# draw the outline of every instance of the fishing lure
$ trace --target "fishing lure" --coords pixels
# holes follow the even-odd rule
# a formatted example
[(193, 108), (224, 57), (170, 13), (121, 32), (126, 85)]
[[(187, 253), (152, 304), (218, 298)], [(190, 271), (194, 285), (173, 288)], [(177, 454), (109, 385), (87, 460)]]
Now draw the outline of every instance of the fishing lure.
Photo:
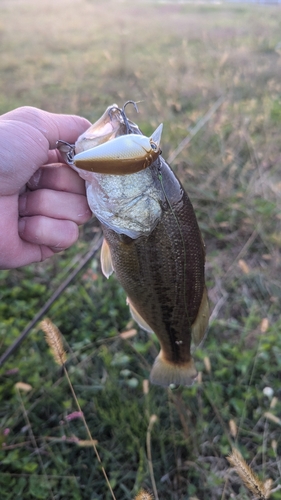
[(163, 126), (160, 124), (150, 138), (142, 135), (134, 134), (120, 136), (110, 141), (90, 149), (77, 154), (73, 158), (73, 163), (77, 168), (97, 173), (120, 175), (136, 173), (150, 166), (158, 157), (161, 153), (160, 146), (161, 135)]

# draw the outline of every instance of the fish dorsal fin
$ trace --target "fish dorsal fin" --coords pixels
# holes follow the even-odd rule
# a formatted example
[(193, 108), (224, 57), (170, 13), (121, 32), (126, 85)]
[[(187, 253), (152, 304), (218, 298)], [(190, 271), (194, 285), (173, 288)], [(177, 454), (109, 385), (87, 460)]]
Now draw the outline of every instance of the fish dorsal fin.
[(150, 141), (154, 142), (157, 146), (157, 148), (159, 148), (161, 139), (162, 132), (163, 128), (163, 124), (160, 124), (153, 133), (150, 138)]
[(201, 342), (203, 338), (208, 325), (209, 317), (209, 304), (208, 300), (207, 291), (205, 287), (203, 293), (201, 302), (196, 319), (191, 328), (191, 333), (193, 342), (197, 345)]
[(106, 240), (104, 238), (101, 250), (101, 268), (103, 273), (106, 277), (107, 279), (113, 273), (114, 269), (112, 263), (111, 255), (109, 246)]
[(128, 297), (127, 299), (127, 303), (129, 306), (132, 317), (138, 324), (141, 328), (150, 333), (153, 333), (153, 331), (150, 327), (142, 317), (131, 303)]

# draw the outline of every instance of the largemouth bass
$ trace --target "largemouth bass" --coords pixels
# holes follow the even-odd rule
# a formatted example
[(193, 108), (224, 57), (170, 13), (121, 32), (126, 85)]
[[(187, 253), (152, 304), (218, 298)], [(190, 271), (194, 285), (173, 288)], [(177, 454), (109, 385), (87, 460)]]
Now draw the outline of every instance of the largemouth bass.
[(191, 339), (197, 346), (203, 338), (209, 320), (209, 308), (204, 275), (205, 249), (192, 205), (180, 182), (161, 155), (160, 147), (161, 125), (149, 139), (142, 135), (137, 125), (128, 119), (124, 110), (114, 104), (107, 109), (101, 118), (79, 137), (74, 147), (63, 142), (58, 147), (66, 156), (68, 163), (86, 180), (88, 204), (101, 223), (104, 235), (104, 241), (101, 253), (101, 263), (103, 272), (108, 278), (113, 271), (127, 294), (129, 306), (133, 317), (141, 327), (156, 334), (161, 348), (152, 368), (150, 378), (152, 383), (164, 386), (174, 385), (192, 385), (197, 373), (190, 351)]

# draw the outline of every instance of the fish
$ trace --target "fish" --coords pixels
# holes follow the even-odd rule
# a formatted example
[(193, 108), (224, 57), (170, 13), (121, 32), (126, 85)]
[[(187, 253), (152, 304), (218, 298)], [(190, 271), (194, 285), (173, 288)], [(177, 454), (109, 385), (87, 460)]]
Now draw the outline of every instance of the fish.
[(198, 375), (191, 352), (191, 342), (198, 346), (204, 337), (209, 321), (209, 305), (205, 281), (205, 247), (192, 204), (180, 181), (162, 156), (160, 146), (162, 125), (149, 137), (144, 136), (137, 125), (126, 117), (125, 109), (126, 103), (121, 109), (115, 104), (108, 107), (100, 119), (78, 138), (74, 146), (61, 141), (58, 147), (68, 162), (86, 182), (87, 197), (90, 208), (101, 223), (104, 239), (101, 251), (101, 269), (107, 278), (114, 272), (125, 292), (132, 317), (144, 330), (156, 333), (160, 346), (160, 351), (153, 364), (150, 375), (151, 383), (167, 387), (173, 385), (191, 386)]

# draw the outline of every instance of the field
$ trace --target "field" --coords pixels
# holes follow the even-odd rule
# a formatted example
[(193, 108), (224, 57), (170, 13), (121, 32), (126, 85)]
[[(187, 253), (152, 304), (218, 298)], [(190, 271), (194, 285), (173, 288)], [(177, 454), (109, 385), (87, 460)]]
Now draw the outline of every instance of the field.
[[(156, 337), (140, 331), (130, 338), (119, 334), (137, 327), (130, 318), (125, 295), (113, 276), (107, 281), (101, 274), (98, 255), (94, 257), (58, 297), (46, 314), (62, 332), (68, 355), (67, 372), (103, 463), (98, 461), (64, 372), (54, 361), (38, 322), (21, 345), (0, 370), (0, 483), (1, 499), (109, 500), (113, 497), (105, 480), (102, 467), (108, 475), (116, 500), (133, 500), (142, 487), (160, 500), (244, 500), (255, 498), (226, 460), (232, 449), (237, 448), (262, 482), (271, 477), (271, 500), (281, 500), (281, 318), (281, 139), (281, 10), (275, 6), (159, 3), (136, 1), (59, 0), (1, 0), (0, 37), (0, 114), (25, 104), (56, 112), (81, 114), (93, 122), (114, 102), (122, 106), (129, 98), (139, 102), (139, 114), (128, 108), (129, 117), (148, 135), (163, 121), (162, 149), (189, 194), (195, 209), (207, 250), (206, 276), (212, 314), (208, 334), (203, 344), (193, 352), (200, 377), (192, 388), (165, 389), (147, 384), (151, 366), (159, 348)], [(79, 242), (67, 251), (42, 263), (11, 271), (0, 271), (0, 355), (9, 347), (86, 254), (98, 231), (97, 221), (93, 219), (81, 229)]]

